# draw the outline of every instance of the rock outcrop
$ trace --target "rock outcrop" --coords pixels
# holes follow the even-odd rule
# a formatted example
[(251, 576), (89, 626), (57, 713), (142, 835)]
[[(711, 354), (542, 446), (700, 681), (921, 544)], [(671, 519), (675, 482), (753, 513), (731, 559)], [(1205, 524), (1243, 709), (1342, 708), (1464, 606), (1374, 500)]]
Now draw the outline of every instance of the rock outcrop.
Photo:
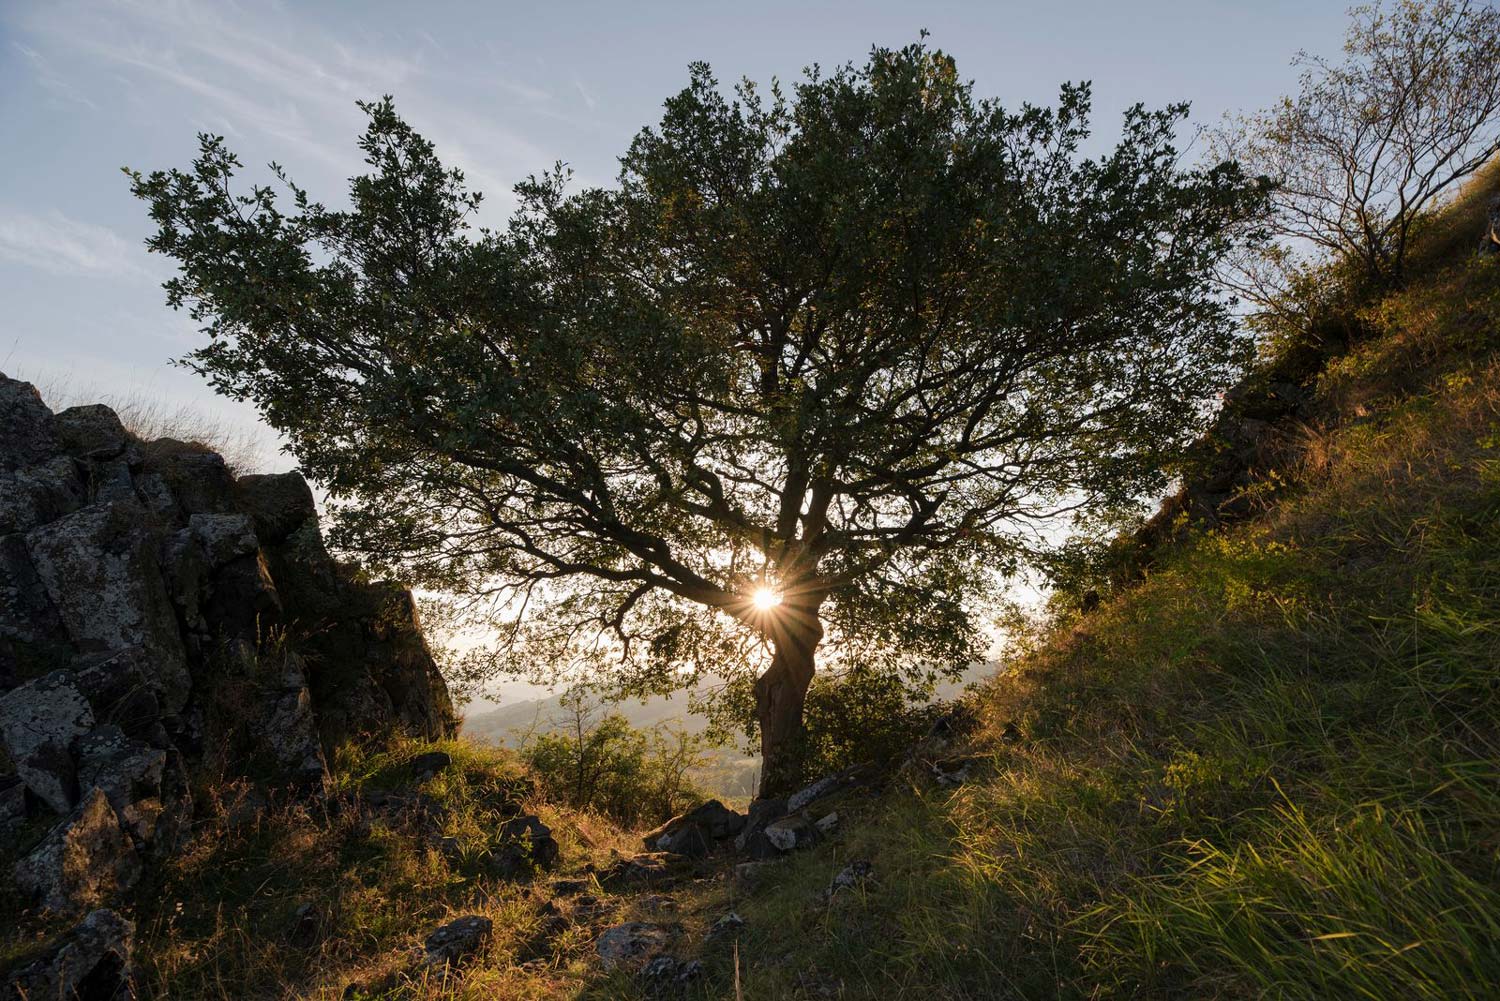
[[(298, 473), (236, 477), (219, 454), (196, 442), (136, 440), (106, 406), (81, 406), (54, 414), (29, 384), (0, 377), (0, 829), (29, 831), (9, 878), (45, 910), (75, 915), (114, 904), (151, 864), (179, 848), (194, 814), (187, 775), (194, 763), (213, 752), (218, 771), (253, 777), (258, 785), (304, 792), (320, 790), (327, 754), (345, 741), (383, 742), (399, 734), (439, 740), (457, 729), (449, 695), (423, 637), (412, 594), (398, 585), (365, 583), (324, 548), (312, 492)], [(56, 956), (28, 974), (34, 983), (61, 983), (84, 966), (127, 970), (129, 932), (110, 925), (111, 910), (95, 910)]]

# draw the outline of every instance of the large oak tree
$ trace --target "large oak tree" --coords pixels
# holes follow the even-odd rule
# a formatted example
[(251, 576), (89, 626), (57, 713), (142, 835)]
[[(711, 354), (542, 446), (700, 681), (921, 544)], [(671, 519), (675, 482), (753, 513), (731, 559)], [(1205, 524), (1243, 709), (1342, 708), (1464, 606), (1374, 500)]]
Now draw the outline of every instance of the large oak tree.
[(977, 596), (1047, 540), (1061, 515), (1124, 502), (1162, 484), (1164, 467), (1201, 425), (1208, 398), (1229, 379), (1244, 346), (1209, 279), (1239, 222), (1259, 208), (1264, 192), (1231, 164), (1186, 168), (1172, 138), (1187, 109), (1130, 110), (1114, 150), (1088, 159), (1088, 87), (1064, 86), (1057, 107), (1011, 110), (975, 96), (944, 54), (917, 44), (762, 94), (747, 82), (726, 96), (704, 65), (622, 158), (618, 185), (570, 193), (561, 168), (518, 185), (519, 208), (503, 232), (469, 228), (479, 198), (384, 101), (368, 105), (367, 174), (351, 181), (348, 209), (327, 209), (278, 173), (288, 192), (231, 186), (240, 164), (220, 138), (206, 136), (192, 169), (132, 175), (159, 228), (149, 245), (180, 264), (168, 301), (191, 310), (209, 338), (188, 360), (223, 392), (254, 402), (333, 501), (340, 545), (417, 583), (486, 599), (513, 667), (611, 663), (628, 684), (688, 682), (702, 672), (748, 680), (765, 758), (763, 793), (788, 783), (816, 652), (865, 670), (961, 669), (983, 639)]

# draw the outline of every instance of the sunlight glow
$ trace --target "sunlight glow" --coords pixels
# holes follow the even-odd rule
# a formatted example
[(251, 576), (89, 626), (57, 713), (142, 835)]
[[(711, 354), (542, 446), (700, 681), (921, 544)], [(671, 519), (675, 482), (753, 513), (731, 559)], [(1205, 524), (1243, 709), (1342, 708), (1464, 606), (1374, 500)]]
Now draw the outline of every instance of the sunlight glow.
[(779, 593), (767, 587), (760, 587), (755, 590), (752, 596), (753, 604), (757, 610), (764, 611), (770, 610), (781, 603), (782, 597)]

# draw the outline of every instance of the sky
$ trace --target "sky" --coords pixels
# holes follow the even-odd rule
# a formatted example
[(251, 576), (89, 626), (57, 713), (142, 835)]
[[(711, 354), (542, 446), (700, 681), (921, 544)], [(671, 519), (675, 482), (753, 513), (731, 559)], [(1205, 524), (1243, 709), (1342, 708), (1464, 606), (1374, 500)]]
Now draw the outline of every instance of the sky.
[(55, 404), (136, 397), (202, 412), (207, 418), (260, 437), (263, 469), (294, 467), (249, 407), (216, 397), (196, 375), (170, 363), (200, 343), (192, 322), (166, 308), (160, 286), (171, 270), (142, 246), (152, 227), (119, 169), (187, 167), (201, 131), (223, 135), (249, 168), (276, 161), (317, 198), (335, 205), (361, 164), (355, 142), (364, 121), (354, 102), (392, 94), (400, 112), (487, 196), (480, 223), (503, 224), (515, 182), (564, 160), (582, 184), (608, 184), (633, 134), (658, 118), (662, 100), (685, 85), (690, 61), (708, 61), (721, 81), (795, 79), (807, 65), (862, 61), (872, 45), (901, 46), (928, 29), (931, 44), (948, 51), (979, 94), (1010, 104), (1049, 102), (1065, 80), (1093, 82), (1097, 141), (1109, 142), (1126, 107), (1192, 101), (1194, 123), (1213, 124), (1227, 112), (1255, 110), (1296, 86), (1295, 51), (1337, 54), (1346, 20), (1344, 0), (987, 2), (951, 3), (662, 3), (354, 2), (229, 2), (225, 0), (0, 0), (0, 372), (39, 383)]

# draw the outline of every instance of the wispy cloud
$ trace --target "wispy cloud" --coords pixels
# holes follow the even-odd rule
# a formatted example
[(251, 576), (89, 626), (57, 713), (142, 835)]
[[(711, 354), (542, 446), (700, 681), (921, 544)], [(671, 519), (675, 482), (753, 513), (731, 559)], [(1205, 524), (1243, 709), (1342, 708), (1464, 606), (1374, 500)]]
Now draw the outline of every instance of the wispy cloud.
[[(198, 128), (244, 137), (238, 149), (249, 163), (274, 157), (286, 160), (296, 175), (298, 163), (340, 178), (362, 168), (353, 140), (363, 123), (354, 102), (391, 93), (413, 125), (436, 142), (442, 155), (465, 171), (470, 183), (490, 195), (490, 213), (504, 209), (514, 181), (558, 159), (495, 121), (495, 115), (467, 113), (455, 105), (446, 89), (454, 83), (440, 46), (428, 35), (402, 51), (377, 36), (335, 37), (298, 15), (295, 7), (246, 8), (234, 3), (206, 3), (200, 0), (57, 0), (38, 9), (27, 25), (38, 59), (90, 66), (138, 83), (163, 84)], [(525, 107), (545, 106), (552, 96), (540, 87), (503, 78), (497, 72), (490, 82)]]
[(32, 69), (34, 78), (39, 86), (55, 98), (67, 103), (81, 105), (95, 111), (99, 110), (98, 106), (79, 90), (54, 68), (49, 60), (35, 49), (18, 42), (12, 42), (12, 47)]
[(105, 227), (68, 218), (55, 210), (41, 215), (0, 207), (0, 261), (12, 262), (56, 274), (120, 277), (154, 277), (142, 262), (146, 253), (142, 247), (124, 239), (112, 230)]

